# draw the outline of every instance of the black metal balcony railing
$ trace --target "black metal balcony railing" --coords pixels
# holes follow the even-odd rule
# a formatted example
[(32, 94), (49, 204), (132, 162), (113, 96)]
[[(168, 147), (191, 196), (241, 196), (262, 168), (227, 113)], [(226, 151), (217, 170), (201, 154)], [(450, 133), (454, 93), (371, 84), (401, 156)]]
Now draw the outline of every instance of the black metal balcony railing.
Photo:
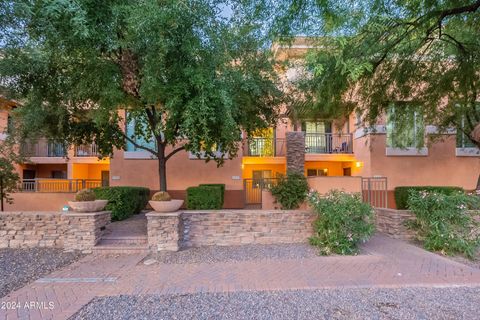
[(95, 157), (99, 156), (98, 148), (96, 144), (92, 143), (94, 144), (85, 145), (75, 146), (74, 151), (74, 156), (77, 157)]
[(102, 181), (93, 179), (49, 179), (47, 178), (43, 179), (40, 178), (36, 179), (23, 179), (20, 184), (19, 189), (23, 192), (66, 192), (64, 193), (72, 192), (76, 192), (83, 189), (89, 188), (93, 188), (102, 186)]
[(353, 153), (352, 136), (351, 134), (321, 133), (305, 133), (305, 153), (326, 154), (339, 153), (346, 154)]
[(64, 145), (58, 142), (51, 141), (45, 140), (40, 140), (34, 143), (30, 142), (25, 142), (21, 147), (22, 152), (25, 156), (30, 157), (64, 157), (67, 155), (67, 151)]
[(285, 139), (263, 138), (250, 138), (246, 144), (247, 148), (246, 153), (248, 156), (259, 157), (266, 157), (285, 156)]

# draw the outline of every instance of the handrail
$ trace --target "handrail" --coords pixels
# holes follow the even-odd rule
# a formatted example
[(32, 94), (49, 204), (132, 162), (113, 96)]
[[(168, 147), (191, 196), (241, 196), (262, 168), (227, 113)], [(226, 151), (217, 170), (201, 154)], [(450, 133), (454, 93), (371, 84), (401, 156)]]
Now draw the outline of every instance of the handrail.
[(255, 137), (247, 140), (246, 145), (246, 152), (247, 156), (258, 157), (264, 157), (285, 156), (286, 149), (285, 144), (285, 139), (279, 138), (273, 138)]
[(34, 179), (23, 179), (20, 183), (19, 187), (19, 191), (24, 192), (52, 192), (73, 193), (83, 189), (99, 187), (102, 186), (102, 180), (96, 179), (61, 179), (38, 178)]
[(332, 133), (305, 133), (305, 153), (328, 154), (332, 154), (336, 153), (347, 154), (353, 153), (353, 141), (352, 134)]
[(98, 148), (98, 146), (94, 143), (86, 145), (78, 145), (74, 147), (74, 156), (77, 157), (94, 157), (99, 155)]

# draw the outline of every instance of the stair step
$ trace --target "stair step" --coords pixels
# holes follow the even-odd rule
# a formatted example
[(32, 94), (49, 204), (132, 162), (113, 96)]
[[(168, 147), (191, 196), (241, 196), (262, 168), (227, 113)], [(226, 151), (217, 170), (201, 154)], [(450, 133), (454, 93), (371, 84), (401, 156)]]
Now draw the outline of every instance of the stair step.
[(142, 237), (144, 238), (103, 238), (101, 239), (99, 244), (112, 245), (143, 245), (147, 244), (148, 241), (146, 237)]
[(138, 245), (134, 246), (132, 245), (112, 245), (102, 244), (98, 244), (94, 247), (93, 248), (93, 252), (99, 253), (110, 254), (118, 254), (139, 253), (147, 253), (149, 252), (149, 248), (145, 245)]

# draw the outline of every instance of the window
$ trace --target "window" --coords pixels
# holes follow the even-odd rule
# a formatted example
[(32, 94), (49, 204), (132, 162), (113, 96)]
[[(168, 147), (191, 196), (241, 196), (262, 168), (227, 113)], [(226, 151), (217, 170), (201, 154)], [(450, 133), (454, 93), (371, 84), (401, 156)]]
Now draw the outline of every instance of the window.
[[(462, 130), (457, 130), (457, 137), (456, 135), (457, 141), (457, 145), (456, 143), (457, 148), (476, 148), (476, 146), (468, 137)], [(465, 117), (462, 117), (460, 124), (461, 129), (463, 129), (465, 127), (466, 123)]]
[(419, 107), (405, 103), (398, 103), (394, 105), (392, 104), (388, 110), (387, 115), (387, 147), (394, 148), (420, 148), (424, 147), (424, 138), (425, 132), (423, 116)]
[(307, 169), (307, 177), (322, 176), (327, 176), (328, 174), (328, 169), (324, 168), (320, 168), (322, 169)]
[(249, 141), (249, 156), (255, 156), (266, 157), (275, 156), (275, 135), (274, 128), (265, 128), (267, 129), (257, 130), (253, 132)]
[[(138, 137), (134, 136), (135, 128), (135, 119), (131, 117), (130, 117), (127, 112), (127, 119), (126, 130), (125, 132), (127, 136), (133, 140), (136, 144), (150, 148), (156, 150), (156, 143), (153, 138), (152, 141), (148, 141), (141, 137)], [(136, 147), (133, 143), (127, 140), (126, 143), (126, 151), (145, 151), (142, 149), (140, 149)], [(147, 130), (142, 130), (145, 131)]]

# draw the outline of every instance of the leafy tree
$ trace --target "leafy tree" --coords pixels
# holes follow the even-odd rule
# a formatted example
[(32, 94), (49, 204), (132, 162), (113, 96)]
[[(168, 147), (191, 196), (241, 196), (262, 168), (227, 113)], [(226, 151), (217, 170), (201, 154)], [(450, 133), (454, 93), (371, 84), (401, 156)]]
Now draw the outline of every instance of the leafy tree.
[(6, 86), (24, 100), (23, 107), (18, 111), (23, 123), (22, 138), (44, 136), (75, 144), (96, 142), (102, 155), (111, 155), (115, 148), (125, 148), (127, 142), (137, 148), (152, 153), (158, 160), (160, 190), (167, 190), (166, 163), (178, 152), (184, 150), (215, 160), (220, 166), (224, 160), (235, 156), (239, 147), (242, 129), (248, 132), (269, 126), (275, 121), (277, 105), (281, 96), (277, 86), (271, 55), (258, 28), (246, 15), (241, 13), (242, 6), (230, 6), (237, 13), (231, 19), (222, 14), (221, 7), (229, 4), (215, 0), (133, 0), (97, 1), (86, 0), (70, 1), (63, 0), (45, 1), (16, 0), (0, 3), (0, 43), (3, 51), (0, 63), (0, 76)]
[(462, 132), (476, 145), (480, 147), (480, 110), (477, 106), (480, 96), (480, 0), (453, 0), (439, 1), (405, 0), (394, 1), (376, 0), (339, 1), (289, 0), (278, 2), (270, 0), (247, 1), (247, 6), (254, 12), (278, 12), (276, 17), (266, 20), (273, 36), (282, 37), (300, 33), (317, 38), (316, 48), (308, 54), (305, 66), (311, 76), (298, 84), (307, 98), (299, 106), (313, 112), (322, 112), (336, 117), (349, 114), (356, 109), (364, 114), (366, 124), (373, 124), (387, 109), (391, 101), (413, 101), (423, 108), (426, 123), (436, 125), (443, 131), (453, 126)]
[(15, 164), (21, 162), (20, 158), (15, 151), (14, 143), (12, 139), (8, 138), (0, 143), (0, 210), (4, 212), (4, 203), (5, 201), (10, 204), (13, 203), (13, 199), (9, 194), (14, 192), (18, 189), (18, 185), (20, 178), (15, 168)]

